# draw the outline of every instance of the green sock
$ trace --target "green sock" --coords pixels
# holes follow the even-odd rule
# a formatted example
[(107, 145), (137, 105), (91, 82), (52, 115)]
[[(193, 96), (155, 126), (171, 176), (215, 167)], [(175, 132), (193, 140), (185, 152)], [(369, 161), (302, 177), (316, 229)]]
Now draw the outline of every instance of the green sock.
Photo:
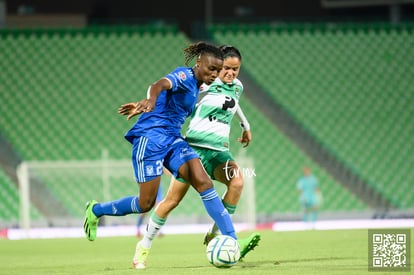
[(224, 206), (227, 210), (230, 215), (234, 214), (237, 206), (236, 205), (232, 205), (227, 203), (223, 201), (223, 204)]

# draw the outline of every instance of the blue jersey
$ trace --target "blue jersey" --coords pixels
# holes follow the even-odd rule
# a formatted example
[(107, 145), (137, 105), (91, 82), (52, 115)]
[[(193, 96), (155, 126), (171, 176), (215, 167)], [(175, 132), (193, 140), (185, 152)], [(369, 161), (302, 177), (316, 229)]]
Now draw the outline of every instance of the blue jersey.
[(161, 138), (160, 142), (162, 142), (162, 136), (181, 136), (181, 129), (187, 117), (193, 112), (199, 92), (199, 87), (193, 69), (188, 67), (178, 67), (166, 76), (172, 83), (172, 88), (161, 92), (156, 101), (155, 108), (150, 112), (142, 113), (139, 119), (130, 130), (126, 133), (125, 138), (132, 143), (135, 137), (140, 136), (144, 136), (149, 138), (153, 138), (157, 137)]

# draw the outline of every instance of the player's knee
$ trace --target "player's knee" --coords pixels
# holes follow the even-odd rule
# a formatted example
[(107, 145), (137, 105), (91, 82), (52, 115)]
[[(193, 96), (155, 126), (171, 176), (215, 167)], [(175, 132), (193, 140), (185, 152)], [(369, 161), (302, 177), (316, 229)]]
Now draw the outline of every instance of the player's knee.
[(202, 177), (204, 178), (200, 178), (194, 179), (191, 183), (191, 184), (195, 189), (198, 193), (200, 193), (213, 187), (213, 184), (211, 180), (207, 177), (206, 178)]
[(236, 178), (232, 179), (229, 183), (229, 189), (231, 189), (235, 191), (240, 192), (243, 190), (243, 182), (242, 178)]
[(145, 213), (151, 210), (153, 207), (155, 203), (156, 202), (150, 201), (141, 201), (140, 199), (139, 204), (139, 206), (141, 210), (142, 213)]

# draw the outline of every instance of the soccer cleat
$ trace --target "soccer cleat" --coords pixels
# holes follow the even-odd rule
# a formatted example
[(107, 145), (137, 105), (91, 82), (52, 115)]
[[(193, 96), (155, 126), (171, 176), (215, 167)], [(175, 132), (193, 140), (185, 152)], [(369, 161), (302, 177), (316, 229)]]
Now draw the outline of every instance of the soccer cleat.
[(150, 250), (148, 247), (147, 249), (142, 247), (141, 244), (141, 242), (139, 241), (136, 246), (136, 250), (135, 254), (133, 258), (133, 267), (136, 269), (144, 269), (146, 268), (146, 264), (147, 258)]
[(86, 207), (84, 224), (83, 226), (86, 237), (89, 241), (93, 241), (96, 239), (96, 235), (99, 219), (93, 212), (92, 209), (95, 204), (97, 204), (97, 201), (93, 200), (86, 202)]
[(240, 249), (240, 256), (239, 260), (242, 260), (248, 252), (249, 252), (255, 248), (258, 244), (261, 238), (260, 234), (256, 232), (252, 234), (251, 234), (248, 238), (240, 239), (238, 241)]
[(204, 245), (208, 245), (208, 244), (213, 238), (217, 236), (217, 234), (213, 232), (207, 232), (204, 238), (204, 242), (203, 243)]

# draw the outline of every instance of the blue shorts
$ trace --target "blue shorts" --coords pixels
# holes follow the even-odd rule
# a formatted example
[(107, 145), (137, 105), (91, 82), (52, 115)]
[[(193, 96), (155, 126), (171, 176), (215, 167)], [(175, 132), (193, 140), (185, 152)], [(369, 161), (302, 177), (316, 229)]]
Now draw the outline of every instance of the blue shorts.
[(163, 169), (164, 167), (169, 170), (174, 177), (178, 177), (178, 169), (186, 162), (194, 158), (199, 158), (198, 154), (193, 150), (183, 138), (179, 137), (171, 137), (163, 136), (162, 138), (158, 137), (153, 139), (142, 136), (134, 138), (133, 142), (132, 155), (132, 161), (136, 182), (141, 183), (149, 181), (163, 174)]

